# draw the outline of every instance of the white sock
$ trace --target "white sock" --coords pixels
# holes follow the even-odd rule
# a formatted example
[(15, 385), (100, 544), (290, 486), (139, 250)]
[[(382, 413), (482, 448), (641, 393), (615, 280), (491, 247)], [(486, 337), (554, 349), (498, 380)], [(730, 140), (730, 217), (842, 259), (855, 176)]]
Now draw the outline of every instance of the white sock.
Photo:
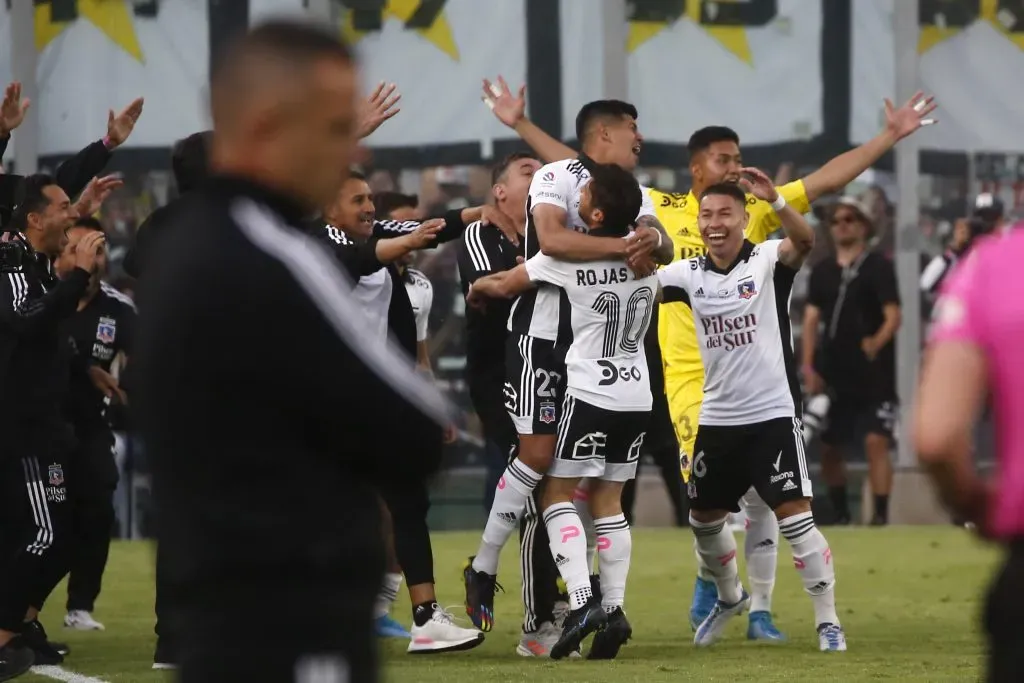
[(550, 548), (557, 567), (566, 585), (571, 610), (582, 608), (592, 596), (589, 571), (586, 565), (586, 541), (582, 523), (574, 505), (568, 502), (554, 504), (544, 511), (543, 517), (549, 538)]
[(734, 604), (742, 598), (742, 590), (739, 582), (736, 558), (737, 547), (734, 535), (728, 527), (726, 518), (710, 523), (698, 522), (691, 514), (690, 524), (696, 540), (697, 551), (717, 586), (720, 600), (728, 604)]
[(743, 500), (747, 517), (745, 540), (745, 549), (751, 597), (750, 612), (764, 611), (770, 613), (772, 596), (776, 575), (778, 548), (779, 526), (773, 511), (768, 507), (752, 489)]
[(586, 534), (587, 544), (587, 563), (588, 571), (594, 573), (595, 571), (595, 559), (597, 552), (597, 534), (594, 528), (595, 522), (589, 508), (589, 494), (586, 489), (578, 487), (574, 493), (573, 501), (584, 528)]
[(401, 587), (403, 576), (401, 573), (385, 573), (375, 606), (374, 611), (375, 618), (379, 618), (388, 614), (395, 600)]
[(831, 552), (826, 540), (816, 526), (811, 511), (790, 516), (780, 521), (780, 530), (791, 546), (795, 563), (807, 592), (811, 597), (815, 613), (816, 625), (827, 623), (839, 625), (839, 620), (836, 612), (834, 595), (835, 575)]
[(699, 578), (705, 581), (714, 582), (714, 576), (710, 571), (705, 563), (698, 546), (697, 540), (695, 535), (693, 545), (693, 549), (697, 563), (697, 573)]
[(496, 575), (501, 551), (514, 531), (518, 528), (520, 519), (531, 495), (543, 476), (515, 458), (508, 466), (498, 482), (493, 503), (483, 533), (481, 543), (472, 565), (474, 571), (482, 571), (490, 575)]
[(601, 581), (602, 605), (606, 612), (611, 612), (617, 607), (622, 607), (624, 603), (624, 596), (630, 564), (632, 544), (630, 528), (623, 513), (613, 516), (594, 520), (599, 560), (599, 569)]

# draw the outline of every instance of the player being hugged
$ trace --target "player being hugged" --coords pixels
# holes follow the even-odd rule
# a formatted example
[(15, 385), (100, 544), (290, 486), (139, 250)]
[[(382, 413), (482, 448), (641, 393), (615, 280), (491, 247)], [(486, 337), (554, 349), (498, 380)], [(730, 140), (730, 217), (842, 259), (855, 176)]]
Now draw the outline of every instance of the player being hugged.
[[(543, 490), (542, 508), (553, 557), (568, 590), (571, 612), (566, 618), (560, 638), (551, 648), (551, 657), (558, 660), (576, 651), (584, 637), (600, 629), (588, 656), (592, 659), (612, 659), (633, 633), (622, 609), (631, 552), (631, 533), (620, 506), (623, 483), (634, 478), (652, 404), (643, 340), (651, 319), (658, 280), (653, 275), (638, 277), (621, 259), (573, 263), (538, 254), (514, 269), (477, 280), (469, 291), (469, 302), (477, 306), (483, 297), (513, 297), (543, 282), (562, 288), (569, 302), (570, 314), (559, 317), (559, 339), (572, 337), (566, 357), (567, 385), (561, 418), (558, 424), (556, 453)], [(615, 165), (594, 165), (590, 182), (582, 188), (579, 213), (592, 235), (626, 238), (640, 208), (643, 194), (631, 173)], [(573, 501), (573, 493), (582, 478), (590, 478), (590, 510), (595, 521), (602, 594), (600, 603), (591, 591), (585, 530)]]
[[(750, 597), (738, 579), (735, 538), (726, 525), (727, 513), (740, 510), (738, 501), (752, 485), (773, 511), (792, 550), (795, 564), (814, 607), (821, 651), (846, 651), (846, 641), (836, 613), (834, 594), (835, 574), (828, 542), (816, 527), (811, 510), (812, 487), (807, 470), (800, 425), (801, 397), (793, 353), (788, 304), (794, 277), (814, 244), (814, 232), (800, 213), (785, 202), (767, 176), (757, 169), (744, 168), (742, 182), (711, 185), (701, 193), (698, 225), (709, 254), (673, 263), (658, 273), (665, 301), (685, 301), (693, 312), (705, 373), (704, 399), (700, 415), (688, 495), (690, 499), (690, 520), (701, 558), (713, 574), (719, 597), (715, 606), (697, 630), (694, 641), (697, 646), (711, 645), (723, 632), (729, 619), (745, 611)], [(786, 238), (755, 245), (743, 238), (748, 219), (745, 191), (771, 204), (779, 218)]]

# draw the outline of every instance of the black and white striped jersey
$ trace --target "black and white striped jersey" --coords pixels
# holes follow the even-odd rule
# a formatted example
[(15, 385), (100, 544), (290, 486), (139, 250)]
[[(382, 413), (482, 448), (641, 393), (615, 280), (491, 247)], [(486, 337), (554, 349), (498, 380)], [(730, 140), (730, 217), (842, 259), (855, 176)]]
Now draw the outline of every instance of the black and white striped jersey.
[[(581, 232), (588, 232), (587, 226), (579, 215), (580, 198), (582, 189), (592, 177), (586, 166), (593, 162), (582, 156), (577, 159), (562, 160), (542, 166), (533, 177), (527, 201), (527, 224), (524, 242), (526, 258), (530, 258), (540, 252), (532, 210), (539, 204), (550, 204), (566, 210), (566, 228)], [(552, 341), (557, 340), (560, 296), (556, 289), (549, 287), (540, 287), (522, 295), (514, 302), (508, 325), (509, 331)], [(638, 216), (655, 215), (655, 210), (650, 198), (649, 188), (641, 186), (643, 202)]]
[(531, 281), (546, 283), (562, 289), (568, 302), (571, 340), (565, 360), (567, 372), (566, 394), (603, 409), (626, 412), (651, 410), (652, 398), (644, 341), (652, 316), (658, 281), (654, 275), (639, 279), (621, 260), (572, 263), (537, 254), (525, 263)]
[[(511, 302), (501, 299), (493, 299), (482, 309), (467, 307), (465, 312), (466, 320), (466, 343), (467, 367), (470, 373), (489, 371), (503, 378), (505, 361), (505, 345)], [(471, 284), (481, 277), (513, 268), (517, 265), (516, 257), (523, 255), (523, 242), (516, 246), (498, 229), (493, 226), (484, 226), (479, 222), (474, 222), (467, 228), (459, 245), (458, 264), (463, 295), (467, 294)]]
[(404, 272), (404, 282), (415, 319), (416, 335), (416, 342), (422, 342), (427, 340), (429, 332), (429, 320), (433, 299), (433, 287), (430, 281), (421, 271), (407, 267)]
[(779, 262), (778, 255), (782, 240), (771, 240), (755, 245), (746, 240), (737, 259), (728, 269), (721, 270), (706, 256), (677, 261), (656, 272), (664, 291), (664, 302), (684, 301), (692, 310), (705, 373), (704, 393), (699, 424), (729, 426), (754, 424), (777, 418), (800, 417), (802, 401), (794, 357), (789, 310), (792, 287), (796, 271)]

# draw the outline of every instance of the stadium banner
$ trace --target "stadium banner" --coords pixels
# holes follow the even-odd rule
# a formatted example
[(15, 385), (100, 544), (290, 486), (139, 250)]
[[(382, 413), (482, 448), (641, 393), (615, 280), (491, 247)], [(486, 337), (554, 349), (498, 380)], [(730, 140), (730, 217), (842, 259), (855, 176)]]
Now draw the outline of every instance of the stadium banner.
[[(1024, 69), (1024, 14), (1021, 3), (1001, 0), (964, 0), (956, 3), (920, 0), (920, 33), (917, 46), (921, 89), (935, 96), (940, 106), (936, 114), (941, 123), (919, 137), (923, 149), (950, 152), (990, 151), (1024, 151), (1024, 128), (1021, 124), (1019, 82)], [(878, 133), (882, 125), (882, 100), (894, 97), (895, 83), (894, 36), (892, 18), (895, 0), (858, 0), (852, 3), (852, 55), (850, 140), (858, 145)]]
[[(764, 145), (812, 138), (823, 131), (821, 56), (822, 9), (820, 0), (751, 0), (731, 2), (636, 0), (628, 37), (628, 98), (638, 107), (640, 131), (651, 142), (685, 144), (693, 131), (707, 125), (727, 125), (737, 130), (744, 145)], [(582, 104), (603, 97), (599, 54), (595, 54), (593, 35), (601, 35), (601, 18), (588, 3), (569, 1), (561, 3), (563, 110), (564, 138), (574, 137), (575, 117)]]
[(402, 96), (400, 113), (393, 123), (384, 124), (367, 142), (370, 147), (398, 147), (460, 143), (509, 138), (513, 135), (490, 114), (480, 99), (482, 79), (500, 74), (515, 84), (524, 82), (526, 71), (526, 25), (524, 0), (504, 0), (484, 3), (479, 0), (386, 0), (383, 10), (341, 11), (342, 34), (356, 47), (362, 67), (363, 89), (369, 92), (381, 81), (396, 83)]
[[(145, 97), (145, 110), (125, 148), (167, 148), (177, 139), (208, 126), (206, 103), (209, 53), (207, 3), (201, 0), (163, 0), (141, 3), (125, 0), (77, 0), (73, 3), (37, 3), (35, 9), (35, 43), (39, 52), (37, 71), (39, 95), (33, 106), (38, 112), (40, 127), (39, 152), (41, 156), (71, 154), (106, 134), (108, 110), (120, 111), (137, 97)], [(0, 80), (5, 85), (12, 80), (9, 44), (11, 24), (7, 3), (0, 3)], [(17, 144), (17, 133), (13, 135), (12, 147)]]

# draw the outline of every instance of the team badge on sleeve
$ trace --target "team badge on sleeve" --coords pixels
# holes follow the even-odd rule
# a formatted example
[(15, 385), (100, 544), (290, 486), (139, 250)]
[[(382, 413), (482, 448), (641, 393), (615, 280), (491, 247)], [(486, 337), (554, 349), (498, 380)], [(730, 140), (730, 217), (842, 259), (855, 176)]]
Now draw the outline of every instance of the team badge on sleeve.
[(96, 333), (96, 339), (101, 342), (107, 344), (111, 344), (115, 341), (116, 333), (116, 320), (108, 317), (100, 317)]
[(542, 423), (550, 424), (555, 422), (555, 405), (553, 402), (548, 401), (540, 403), (540, 409), (539, 418)]

